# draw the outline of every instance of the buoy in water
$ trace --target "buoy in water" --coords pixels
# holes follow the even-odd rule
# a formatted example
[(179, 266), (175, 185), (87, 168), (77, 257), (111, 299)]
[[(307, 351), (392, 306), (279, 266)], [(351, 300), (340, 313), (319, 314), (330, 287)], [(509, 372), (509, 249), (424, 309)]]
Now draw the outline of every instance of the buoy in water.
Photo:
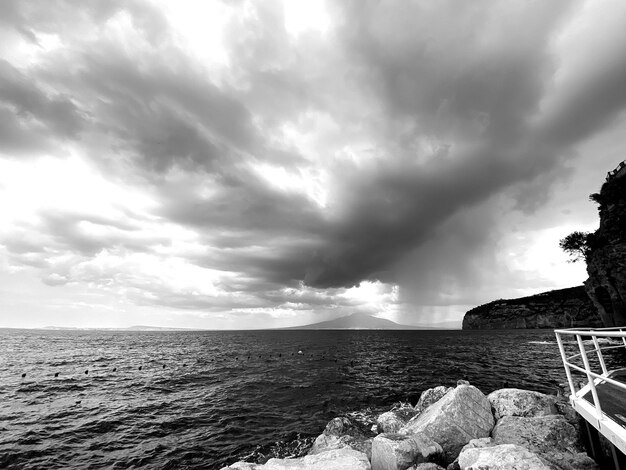
[(137, 369), (141, 371), (142, 370), (142, 366), (138, 366), (140, 367)]
[(298, 353), (299, 355), (303, 355), (304, 354), (302, 350), (299, 350)]
[(21, 377), (24, 378), (26, 377), (26, 373), (22, 373)]
[(59, 376), (59, 372), (56, 372), (54, 375), (54, 377), (58, 377)]
[(85, 370), (84, 374), (87, 375), (88, 375), (89, 371), (87, 370)]
[(115, 366), (112, 371), (115, 372), (117, 370)]
[(162, 367), (164, 370), (166, 367), (164, 363)]

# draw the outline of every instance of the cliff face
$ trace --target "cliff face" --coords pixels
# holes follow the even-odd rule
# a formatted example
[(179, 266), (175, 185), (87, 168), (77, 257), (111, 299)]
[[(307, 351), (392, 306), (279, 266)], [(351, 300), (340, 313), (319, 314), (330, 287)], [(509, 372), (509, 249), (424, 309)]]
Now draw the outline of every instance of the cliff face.
[(604, 325), (608, 327), (626, 325), (626, 172), (620, 171), (613, 176), (603, 185), (599, 195), (594, 195), (594, 199), (599, 203), (600, 219), (600, 226), (598, 230), (589, 236), (586, 259), (589, 278), (584, 282), (587, 293), (597, 308)]
[(589, 327), (603, 326), (595, 307), (587, 295), (583, 286), (564, 289), (556, 290), (536, 295), (516, 299), (498, 300), (477, 307), (467, 312), (463, 320), (463, 329), (495, 329), (518, 328), (555, 328), (584, 326)]

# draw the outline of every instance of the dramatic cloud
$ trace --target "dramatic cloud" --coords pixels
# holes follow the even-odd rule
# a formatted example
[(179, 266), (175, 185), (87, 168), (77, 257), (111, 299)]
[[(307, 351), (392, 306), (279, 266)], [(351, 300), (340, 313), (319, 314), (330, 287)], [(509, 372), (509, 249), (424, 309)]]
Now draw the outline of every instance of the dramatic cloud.
[[(434, 2), (308, 2), (297, 7), (290, 2), (183, 2), (179, 5), (159, 1), (79, 2), (59, 0), (36, 6), (9, 0), (0, 5), (0, 112), (1, 278), (34, 276), (41, 280), (41, 297), (52, 291), (78, 299), (76, 305), (126, 309), (131, 317), (154, 323), (217, 327), (243, 327), (292, 325), (362, 310), (413, 324), (459, 318), (466, 308), (494, 298), (540, 291), (581, 281), (584, 273), (564, 264), (556, 241), (574, 227), (592, 225), (594, 213), (584, 200), (626, 150), (618, 135), (625, 125), (626, 84), (626, 7), (620, 2)], [(16, 298), (13, 310), (35, 308)], [(181, 316), (175, 318), (159, 312), (161, 306)], [(89, 294), (101, 297), (91, 303), (81, 298)]]

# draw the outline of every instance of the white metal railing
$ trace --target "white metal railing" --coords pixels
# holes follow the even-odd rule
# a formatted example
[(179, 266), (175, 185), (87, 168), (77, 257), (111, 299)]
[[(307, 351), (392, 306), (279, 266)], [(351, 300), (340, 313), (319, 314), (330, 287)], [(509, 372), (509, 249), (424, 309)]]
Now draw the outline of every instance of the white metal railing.
[[(602, 351), (626, 347), (626, 327), (615, 327), (611, 328), (575, 328), (554, 330), (564, 366), (571, 394), (569, 399), (578, 412), (577, 403), (591, 390), (595, 412), (595, 418), (599, 422), (604, 419), (602, 411), (602, 405), (598, 397), (597, 386), (602, 383), (609, 383), (618, 387), (626, 392), (626, 384), (609, 377), (613, 371), (608, 371)], [(572, 371), (580, 372), (587, 377), (587, 385), (576, 389), (572, 375)], [(578, 347), (579, 353), (568, 356), (565, 349), (566, 337), (574, 340)], [(588, 353), (596, 353), (600, 369), (596, 372), (592, 370), (589, 360)], [(614, 338), (618, 342), (608, 342), (604, 345), (600, 345), (600, 338), (606, 341)], [(582, 361), (582, 367), (573, 363), (579, 357)], [(593, 349), (587, 350), (584, 343), (593, 345)]]

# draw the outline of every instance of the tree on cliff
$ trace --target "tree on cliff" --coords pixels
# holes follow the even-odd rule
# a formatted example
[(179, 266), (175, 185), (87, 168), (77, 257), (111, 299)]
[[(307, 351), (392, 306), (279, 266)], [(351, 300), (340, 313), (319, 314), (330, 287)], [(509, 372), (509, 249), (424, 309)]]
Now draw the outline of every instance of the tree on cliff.
[(576, 262), (582, 260), (587, 260), (590, 253), (591, 239), (594, 234), (586, 232), (575, 231), (560, 240), (559, 245), (570, 257), (570, 262)]

